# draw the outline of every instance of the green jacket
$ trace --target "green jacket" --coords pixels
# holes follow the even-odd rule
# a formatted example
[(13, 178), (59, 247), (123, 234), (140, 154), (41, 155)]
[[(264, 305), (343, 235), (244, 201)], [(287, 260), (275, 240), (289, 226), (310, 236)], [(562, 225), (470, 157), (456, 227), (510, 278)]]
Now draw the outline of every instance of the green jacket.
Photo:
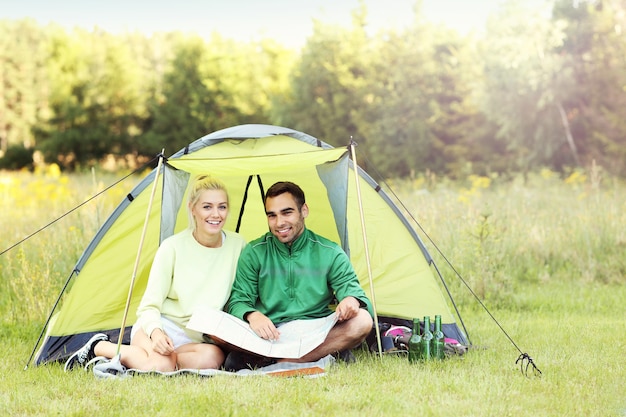
[(325, 317), (332, 313), (329, 305), (335, 297), (339, 301), (348, 296), (354, 296), (373, 316), (373, 310), (370, 302), (360, 285), (357, 277), (348, 257), (339, 245), (305, 228), (302, 234), (289, 246), (281, 242), (269, 232), (248, 244), (241, 254), (228, 306), (229, 313), (243, 320), (246, 312), (259, 311), (264, 314), (275, 324), (301, 319), (308, 319)]

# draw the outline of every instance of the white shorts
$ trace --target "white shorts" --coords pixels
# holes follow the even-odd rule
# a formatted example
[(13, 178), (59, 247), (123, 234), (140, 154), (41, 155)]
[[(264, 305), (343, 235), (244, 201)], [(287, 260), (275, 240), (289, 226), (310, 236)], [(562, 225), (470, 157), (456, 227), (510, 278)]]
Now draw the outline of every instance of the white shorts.
[[(162, 316), (161, 315), (161, 320), (164, 332), (173, 340), (174, 349), (178, 349), (180, 346), (192, 343), (198, 343), (190, 338), (185, 332), (185, 331), (172, 321)], [(131, 344), (133, 338), (136, 333), (141, 327), (136, 324), (131, 328)]]

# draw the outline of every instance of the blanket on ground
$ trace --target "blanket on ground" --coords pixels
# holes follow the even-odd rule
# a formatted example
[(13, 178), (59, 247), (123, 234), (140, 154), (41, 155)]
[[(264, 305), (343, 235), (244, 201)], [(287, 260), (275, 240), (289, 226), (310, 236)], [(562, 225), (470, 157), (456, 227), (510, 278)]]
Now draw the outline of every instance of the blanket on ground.
[(243, 369), (236, 372), (232, 372), (215, 369), (181, 369), (169, 372), (149, 371), (145, 371), (134, 369), (127, 369), (119, 362), (119, 358), (115, 358), (111, 360), (103, 360), (93, 366), (93, 373), (98, 378), (124, 378), (145, 375), (151, 375), (171, 377), (185, 375), (192, 375), (205, 377), (220, 376), (267, 376), (290, 377), (297, 376), (311, 378), (315, 378), (325, 375), (328, 368), (334, 364), (336, 360), (333, 356), (329, 355), (314, 362), (299, 363), (291, 362), (283, 362), (277, 363), (256, 369)]

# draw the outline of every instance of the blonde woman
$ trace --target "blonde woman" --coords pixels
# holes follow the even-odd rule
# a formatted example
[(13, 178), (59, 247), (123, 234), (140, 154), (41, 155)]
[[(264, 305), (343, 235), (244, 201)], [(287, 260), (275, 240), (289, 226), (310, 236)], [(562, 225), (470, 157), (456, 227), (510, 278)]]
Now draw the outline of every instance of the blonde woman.
[[(201, 334), (184, 328), (196, 306), (204, 304), (221, 310), (229, 298), (239, 256), (246, 243), (239, 234), (223, 229), (229, 210), (229, 200), (225, 185), (217, 179), (206, 175), (201, 175), (193, 179), (188, 200), (189, 228), (164, 240), (156, 253), (145, 292), (137, 310), (138, 319), (131, 332), (131, 344), (121, 346), (120, 361), (125, 367), (139, 370), (168, 372), (178, 369), (218, 369), (224, 361), (224, 352), (217, 346), (204, 340)], [(109, 341), (107, 335), (101, 333), (95, 335), (79, 350), (68, 359), (65, 365), (66, 371), (78, 366), (85, 366), (87, 362), (97, 356), (113, 358), (117, 351), (117, 344)]]

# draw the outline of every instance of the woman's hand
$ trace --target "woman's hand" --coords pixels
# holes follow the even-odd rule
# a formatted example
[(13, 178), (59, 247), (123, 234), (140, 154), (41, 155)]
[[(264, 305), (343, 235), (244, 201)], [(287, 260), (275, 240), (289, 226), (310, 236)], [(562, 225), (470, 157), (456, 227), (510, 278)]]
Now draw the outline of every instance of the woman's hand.
[(174, 350), (173, 341), (162, 330), (157, 328), (158, 329), (153, 330), (150, 336), (150, 339), (152, 343), (152, 349), (156, 352), (162, 355), (170, 355)]

